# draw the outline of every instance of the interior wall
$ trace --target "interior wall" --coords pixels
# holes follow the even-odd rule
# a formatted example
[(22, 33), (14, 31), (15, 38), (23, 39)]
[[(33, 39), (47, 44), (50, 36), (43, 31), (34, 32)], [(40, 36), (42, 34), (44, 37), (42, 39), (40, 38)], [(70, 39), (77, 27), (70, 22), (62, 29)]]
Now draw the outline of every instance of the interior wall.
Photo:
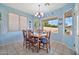
[[(28, 14), (18, 10), (8, 7), (2, 4), (0, 4), (0, 11), (2, 14), (2, 18), (1, 22), (0, 26), (1, 24), (0, 30), (0, 34), (4, 34), (8, 32), (9, 32), (8, 26), (9, 27), (8, 25), (9, 13), (15, 13), (20, 16), (27, 16), (25, 17), (30, 18), (32, 16)], [(28, 18), (28, 20), (29, 20), (29, 19)]]
[(1, 22), (0, 26), (1, 24), (0, 31), (1, 33), (0, 34), (6, 33), (8, 31), (7, 27), (9, 27), (7, 25), (8, 13), (5, 8), (3, 8), (0, 4), (0, 11), (2, 16), (1, 19), (3, 20), (0, 20)]
[[(33, 17), (32, 16), (28, 14), (18, 10), (8, 7), (2, 4), (0, 4), (0, 11), (2, 14), (2, 20), (0, 20), (0, 46), (2, 44), (6, 44), (14, 42), (18, 42), (18, 41), (22, 42), (23, 37), (22, 36), (22, 32), (21, 31), (17, 32), (19, 31), (15, 32), (9, 32), (9, 20), (8, 22), (9, 18), (9, 13), (14, 13), (20, 16), (24, 16), (27, 17), (27, 24), (28, 26), (29, 19), (32, 20), (34, 18), (31, 19), (29, 18)], [(16, 21), (15, 20), (15, 22), (16, 22)]]
[[(28, 20), (29, 20), (29, 19), (33, 21), (34, 20), (29, 18), (31, 17), (32, 16), (28, 14), (15, 9), (5, 6), (1, 4), (0, 5), (0, 11), (2, 14), (1, 26), (0, 31), (1, 33), (0, 34), (3, 33), (7, 33), (8, 31), (8, 14), (9, 12), (18, 14), (19, 15), (23, 15), (28, 17)], [(69, 47), (72, 48), (73, 45), (72, 40), (73, 42), (74, 38), (74, 34), (73, 36), (68, 36), (70, 37), (62, 36), (64, 35), (63, 31), (64, 33), (64, 28), (62, 24), (61, 26), (59, 26), (59, 33), (55, 34), (53, 34), (53, 36), (56, 41), (63, 42)], [(65, 11), (71, 8), (74, 8), (74, 5), (76, 4), (72, 3), (73, 4), (70, 3), (68, 4), (65, 5), (65, 6), (54, 11), (53, 12), (54, 17), (55, 16), (62, 17), (63, 18), (63, 15)], [(72, 44), (71, 45), (67, 44), (69, 43), (68, 40), (68, 39), (72, 41), (70, 41)], [(63, 23), (63, 21), (62, 19), (62, 23)], [(73, 26), (73, 28), (74, 28), (74, 27)], [(30, 16), (30, 17), (29, 17), (29, 16)], [(28, 21), (28, 22), (29, 22), (29, 21)]]
[(76, 33), (75, 38), (75, 46), (76, 54), (78, 54), (79, 56), (79, 4), (78, 2), (75, 6), (74, 11), (75, 9), (75, 20), (76, 18), (75, 22), (76, 20), (76, 25), (77, 25), (75, 29), (76, 30), (75, 33), (76, 31), (75, 35)]
[[(63, 20), (60, 22), (63, 23), (62, 25), (59, 25), (59, 33), (58, 34), (53, 34), (54, 40), (56, 40), (56, 41), (66, 44), (69, 48), (73, 48), (74, 45), (74, 34), (72, 36), (66, 36), (64, 35), (64, 18), (63, 18), (65, 12), (71, 8), (74, 9), (75, 4), (74, 3), (67, 3), (64, 7), (58, 9), (57, 10), (53, 11), (53, 15), (56, 16), (63, 18)], [(73, 33), (74, 33), (74, 21), (73, 21), (73, 30), (72, 31), (73, 31)], [(74, 20), (74, 19), (73, 19)]]

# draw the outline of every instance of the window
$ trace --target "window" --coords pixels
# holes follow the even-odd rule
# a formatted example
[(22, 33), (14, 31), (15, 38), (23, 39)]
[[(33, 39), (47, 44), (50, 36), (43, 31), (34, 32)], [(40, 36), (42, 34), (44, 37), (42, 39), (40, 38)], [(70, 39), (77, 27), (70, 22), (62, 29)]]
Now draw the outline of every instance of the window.
[(48, 20), (43, 21), (43, 26), (44, 30), (50, 31), (54, 33), (58, 33), (58, 19), (54, 20), (50, 20), (46, 21)]
[(72, 17), (69, 17), (65, 18), (65, 33), (68, 35), (72, 35)]
[(66, 13), (65, 11), (64, 18), (65, 18), (64, 23), (65, 27), (65, 31), (64, 31), (66, 35), (72, 35), (72, 24), (73, 16), (73, 12), (71, 8), (70, 11), (69, 9)]
[(38, 30), (39, 24), (39, 20), (38, 19), (34, 19), (34, 29), (35, 31)]
[(31, 21), (29, 21), (29, 30), (31, 27)]

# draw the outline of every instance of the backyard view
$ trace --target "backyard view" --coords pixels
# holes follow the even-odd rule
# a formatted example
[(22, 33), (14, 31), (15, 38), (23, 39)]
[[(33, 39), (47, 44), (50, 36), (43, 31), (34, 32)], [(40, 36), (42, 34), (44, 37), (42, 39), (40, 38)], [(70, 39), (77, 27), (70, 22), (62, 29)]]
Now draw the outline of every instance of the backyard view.
[(70, 35), (72, 35), (72, 17), (67, 17), (65, 20), (65, 34)]
[(58, 31), (58, 20), (47, 20), (49, 21), (45, 20), (43, 22), (43, 29), (49, 31), (54, 32), (52, 33), (57, 33)]
[[(43, 23), (43, 29), (49, 31), (54, 32), (52, 33), (57, 33), (58, 31), (58, 21), (60, 20), (57, 19), (55, 20), (44, 20)], [(66, 18), (65, 19), (65, 32), (67, 35), (71, 35), (72, 33), (72, 17), (68, 17)]]

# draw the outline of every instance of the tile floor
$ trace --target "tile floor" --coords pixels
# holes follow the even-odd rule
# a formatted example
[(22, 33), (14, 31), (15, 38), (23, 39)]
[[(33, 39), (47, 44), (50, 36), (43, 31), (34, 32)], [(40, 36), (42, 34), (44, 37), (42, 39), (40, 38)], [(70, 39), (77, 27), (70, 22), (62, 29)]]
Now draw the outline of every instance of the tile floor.
[(61, 44), (57, 42), (52, 42), (51, 44), (51, 48), (48, 54), (46, 51), (42, 50), (39, 51), (39, 53), (35, 52), (30, 51), (32, 50), (27, 50), (23, 47), (22, 42), (15, 42), (17, 43), (13, 43), (6, 45), (1, 45), (0, 48), (0, 55), (74, 55), (75, 54), (74, 51), (68, 48), (64, 45)]

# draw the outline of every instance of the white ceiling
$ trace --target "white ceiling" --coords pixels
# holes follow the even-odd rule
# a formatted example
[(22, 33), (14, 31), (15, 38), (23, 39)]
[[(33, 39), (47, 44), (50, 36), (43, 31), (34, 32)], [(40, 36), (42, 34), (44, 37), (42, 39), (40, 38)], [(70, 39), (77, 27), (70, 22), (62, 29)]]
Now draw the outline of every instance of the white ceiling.
[(37, 11), (38, 11), (39, 7), (37, 6), (40, 4), (40, 7), (41, 11), (45, 13), (45, 12), (49, 12), (50, 10), (50, 12), (59, 8), (63, 7), (65, 4), (63, 3), (50, 3), (50, 5), (48, 6), (45, 5), (45, 3), (8, 3), (4, 3), (4, 5), (11, 7), (24, 12), (28, 13), (32, 15)]

